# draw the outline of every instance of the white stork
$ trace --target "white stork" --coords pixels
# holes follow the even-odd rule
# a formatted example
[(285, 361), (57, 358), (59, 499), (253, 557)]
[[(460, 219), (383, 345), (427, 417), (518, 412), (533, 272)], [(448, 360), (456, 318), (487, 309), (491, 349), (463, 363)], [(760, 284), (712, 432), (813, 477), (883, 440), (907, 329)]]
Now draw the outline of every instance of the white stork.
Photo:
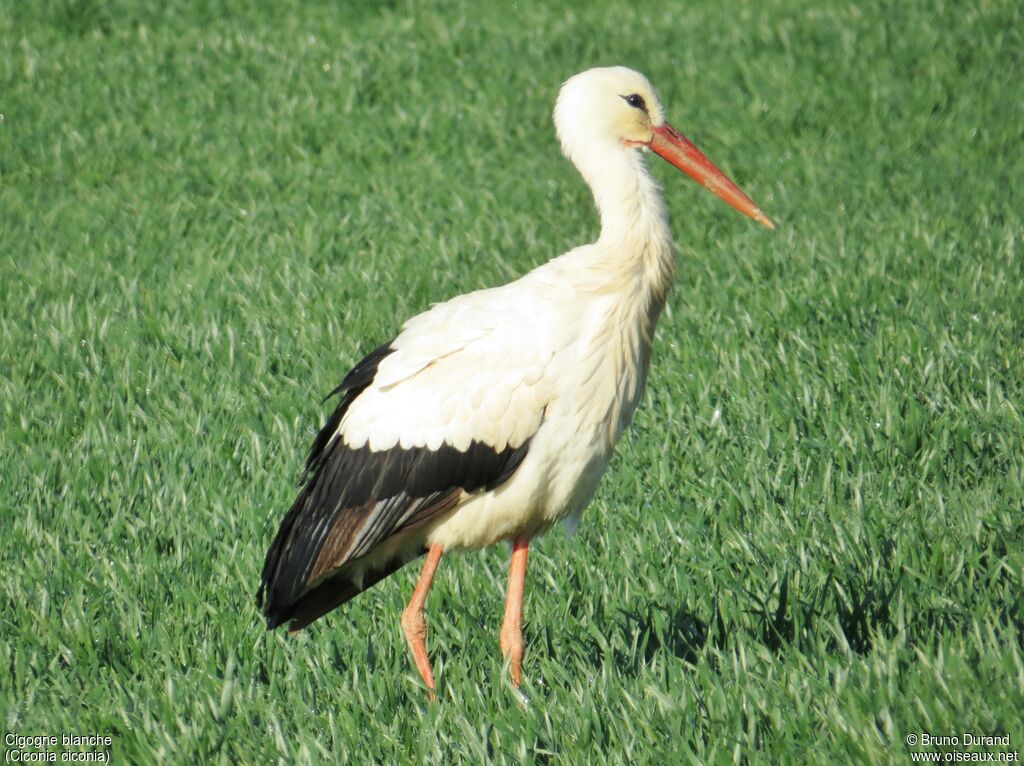
[(594, 493), (619, 438), (637, 407), (645, 382), (654, 330), (673, 276), (675, 254), (662, 197), (644, 164), (645, 149), (655, 152), (736, 209), (769, 228), (774, 225), (753, 202), (665, 120), (664, 111), (646, 77), (625, 67), (591, 69), (569, 79), (561, 88), (553, 118), (563, 151), (591, 187), (602, 223), (598, 241), (574, 249), (504, 286), (469, 293), (436, 305), (405, 323), (399, 335), (358, 362), (335, 391), (341, 400), (310, 449), (303, 488), (284, 520), (266, 556), (258, 598), (270, 630), (285, 623), (299, 630), (426, 552), (426, 562), (400, 622), (418, 670), (428, 688), (435, 686), (426, 648), (425, 599), (442, 553), (511, 541), (512, 557), (500, 647), (509, 662), (512, 684), (519, 686), (524, 649), (520, 623), (529, 542), (561, 519), (576, 522)]

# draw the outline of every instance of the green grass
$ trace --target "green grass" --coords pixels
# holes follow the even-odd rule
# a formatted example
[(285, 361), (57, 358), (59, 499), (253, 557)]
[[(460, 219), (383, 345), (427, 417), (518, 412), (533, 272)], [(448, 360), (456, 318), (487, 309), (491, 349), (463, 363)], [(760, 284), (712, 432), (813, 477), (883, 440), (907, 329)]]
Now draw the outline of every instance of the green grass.
[[(1012, 1), (827, 4), (776, 0), (725, 9), (714, 1), (604, 4), (517, 3), (484, 12), (475, 3), (393, 4), (198, 2), (160, 11), (161, 3), (13, 0), (0, 6), (0, 591), (0, 717), (8, 734), (110, 734), (117, 762), (641, 763), (910, 762), (909, 733), (1011, 735), (1011, 750), (1024, 750), (1024, 227), (1024, 12)], [(679, 281), (661, 325), (646, 399), (576, 537), (552, 533), (536, 544), (527, 587), (525, 707), (508, 688), (497, 648), (507, 550), (445, 558), (427, 607), (441, 703), (426, 703), (396, 623), (417, 572), (408, 568), (296, 638), (264, 632), (253, 599), (263, 555), (293, 494), (305, 450), (327, 410), (319, 401), (354, 361), (432, 301), (505, 281), (597, 234), (588, 193), (558, 150), (548, 116), (560, 82), (578, 70), (609, 62), (636, 66), (658, 86), (672, 118), (779, 223), (774, 234), (755, 227), (658, 161), (680, 251)]]

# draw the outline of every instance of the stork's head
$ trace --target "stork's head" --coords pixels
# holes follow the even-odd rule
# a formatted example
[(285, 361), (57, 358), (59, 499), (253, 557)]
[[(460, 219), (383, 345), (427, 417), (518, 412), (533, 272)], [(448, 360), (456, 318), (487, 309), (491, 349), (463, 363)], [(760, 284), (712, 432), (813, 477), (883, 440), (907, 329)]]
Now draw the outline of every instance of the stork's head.
[(589, 155), (613, 151), (651, 150), (681, 170), (724, 201), (768, 228), (775, 228), (769, 218), (731, 181), (708, 160), (693, 144), (666, 122), (663, 108), (647, 78), (633, 70), (620, 66), (590, 69), (574, 76), (565, 82), (559, 94), (554, 113), (556, 130), (566, 156), (582, 169)]

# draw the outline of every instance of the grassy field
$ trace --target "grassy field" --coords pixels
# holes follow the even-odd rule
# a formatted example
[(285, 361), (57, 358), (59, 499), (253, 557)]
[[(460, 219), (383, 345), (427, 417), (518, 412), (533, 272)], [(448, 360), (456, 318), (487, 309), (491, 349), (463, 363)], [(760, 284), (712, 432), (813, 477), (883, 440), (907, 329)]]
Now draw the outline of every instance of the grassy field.
[[(799, 2), (516, 3), (483, 12), (476, 3), (192, 2), (11, 1), (0, 5), (0, 560), (0, 715), (6, 735), (108, 734), (115, 762), (640, 763), (911, 763), (910, 735), (1010, 735), (1009, 751), (1024, 750), (1024, 92), (1024, 15), (1018, 2)], [(576, 71), (611, 62), (638, 67), (658, 86), (672, 118), (778, 222), (776, 232), (760, 230), (656, 159), (680, 249), (679, 280), (661, 325), (645, 403), (575, 538), (552, 532), (535, 546), (527, 588), (524, 706), (507, 686), (497, 646), (508, 550), (446, 558), (427, 605), (440, 703), (427, 703), (396, 623), (417, 572), (406, 569), (296, 638), (265, 632), (253, 601), (263, 555), (293, 494), (306, 448), (328, 410), (320, 401), (352, 363), (432, 301), (509, 280), (598, 232), (588, 192), (556, 146), (549, 114), (560, 83)]]

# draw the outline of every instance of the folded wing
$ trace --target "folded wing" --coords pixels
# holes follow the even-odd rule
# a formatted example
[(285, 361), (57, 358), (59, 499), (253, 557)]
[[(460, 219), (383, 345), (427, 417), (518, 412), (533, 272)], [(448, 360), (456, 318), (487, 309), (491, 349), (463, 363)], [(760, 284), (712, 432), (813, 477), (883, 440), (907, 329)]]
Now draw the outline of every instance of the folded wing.
[(528, 452), (531, 438), (541, 423), (547, 395), (544, 372), (550, 357), (539, 344), (505, 328), (518, 326), (506, 316), (492, 316), (470, 301), (471, 293), (413, 319), (392, 343), (378, 348), (356, 365), (334, 392), (342, 398), (310, 450), (302, 491), (286, 516), (267, 555), (258, 596), (270, 629), (290, 620), (292, 630), (301, 628), (401, 567), (411, 554), (406, 546), (387, 545), (458, 505), (468, 495), (497, 488), (512, 476)]

